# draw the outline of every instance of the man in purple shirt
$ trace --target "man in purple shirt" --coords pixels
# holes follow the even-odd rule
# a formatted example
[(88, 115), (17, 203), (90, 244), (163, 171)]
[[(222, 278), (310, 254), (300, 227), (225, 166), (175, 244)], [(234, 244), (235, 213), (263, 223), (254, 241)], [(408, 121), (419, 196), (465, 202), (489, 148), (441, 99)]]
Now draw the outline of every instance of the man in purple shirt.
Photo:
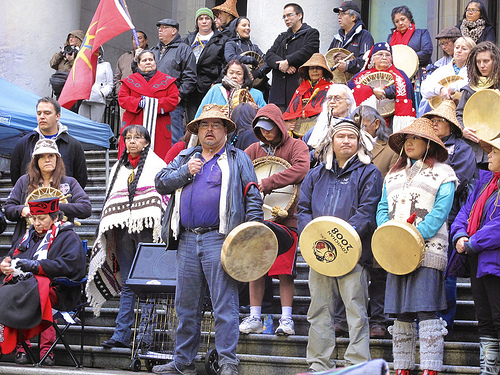
[(238, 283), (226, 273), (221, 264), (220, 255), (223, 242), (230, 231), (245, 221), (263, 221), (262, 200), (258, 188), (253, 185), (257, 180), (251, 160), (244, 152), (226, 143), (227, 134), (235, 130), (237, 126), (214, 104), (209, 104), (204, 107), (200, 116), (187, 125), (187, 129), (198, 137), (201, 145), (184, 150), (156, 176), (156, 189), (161, 194), (171, 194), (163, 224), (162, 235), (168, 249), (174, 248), (178, 240), (177, 261), (177, 286), (175, 300), (176, 313), (179, 319), (173, 361), (165, 365), (154, 366), (153, 372), (157, 374), (177, 374), (196, 375), (194, 361), (200, 341), (200, 329), (202, 305), (207, 285), (210, 291), (215, 320), (215, 339), (221, 375), (238, 375), (238, 359), (235, 354), (239, 333)]

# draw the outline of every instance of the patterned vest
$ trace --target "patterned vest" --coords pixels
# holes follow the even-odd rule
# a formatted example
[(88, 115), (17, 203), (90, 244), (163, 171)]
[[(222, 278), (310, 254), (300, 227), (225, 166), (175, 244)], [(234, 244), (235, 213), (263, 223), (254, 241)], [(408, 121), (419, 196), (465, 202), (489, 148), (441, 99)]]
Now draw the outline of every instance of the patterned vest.
[[(414, 224), (417, 225), (424, 220), (425, 216), (433, 209), (436, 196), (441, 185), (451, 181), (456, 181), (456, 177), (454, 172), (450, 166), (442, 163), (435, 163), (433, 168), (428, 168), (425, 164), (422, 169), (422, 163), (420, 159), (413, 166), (409, 166), (395, 173), (389, 173), (386, 177), (386, 185), (390, 219), (402, 220), (406, 221), (411, 214), (416, 213), (416, 219)], [(447, 264), (448, 234), (446, 222), (447, 213), (443, 219), (443, 224), (434, 237), (425, 240), (425, 255), (422, 266), (436, 269), (444, 271)]]

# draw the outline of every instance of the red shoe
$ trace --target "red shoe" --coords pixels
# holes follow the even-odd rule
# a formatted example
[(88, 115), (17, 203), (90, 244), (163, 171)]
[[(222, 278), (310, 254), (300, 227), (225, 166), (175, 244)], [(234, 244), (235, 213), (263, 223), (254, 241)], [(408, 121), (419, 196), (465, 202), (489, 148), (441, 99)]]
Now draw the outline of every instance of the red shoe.
[(423, 370), (425, 371), (421, 374), (424, 375), (437, 375), (439, 374), (438, 371), (432, 370)]
[(396, 375), (410, 375), (410, 370), (406, 369), (398, 369), (396, 373)]

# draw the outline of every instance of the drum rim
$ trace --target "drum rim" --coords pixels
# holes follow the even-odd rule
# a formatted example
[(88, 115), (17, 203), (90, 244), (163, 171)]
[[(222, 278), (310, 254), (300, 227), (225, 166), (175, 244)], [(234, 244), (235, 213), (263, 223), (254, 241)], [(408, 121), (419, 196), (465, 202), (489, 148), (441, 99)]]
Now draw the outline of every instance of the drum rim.
[[(252, 163), (255, 171), (259, 166), (263, 165), (268, 162), (279, 164), (285, 167), (285, 169), (291, 168), (291, 164), (284, 159), (276, 156), (268, 156), (261, 157), (253, 160)], [(293, 192), (291, 198), (287, 204), (287, 206), (283, 209), (287, 211), (297, 203), (300, 184), (293, 184)], [(272, 218), (274, 219), (270, 221), (275, 221), (277, 218)]]

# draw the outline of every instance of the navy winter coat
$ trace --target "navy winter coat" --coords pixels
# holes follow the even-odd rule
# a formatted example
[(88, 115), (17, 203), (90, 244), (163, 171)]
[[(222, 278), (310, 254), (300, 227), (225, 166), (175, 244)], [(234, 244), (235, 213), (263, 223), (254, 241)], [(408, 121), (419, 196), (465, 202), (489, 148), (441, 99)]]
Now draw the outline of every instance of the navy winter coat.
[(374, 40), (369, 31), (365, 29), (363, 22), (360, 19), (352, 28), (346, 36), (345, 31), (342, 27), (334, 37), (328, 49), (337, 48), (343, 48), (354, 53), (355, 59), (347, 62), (347, 73), (355, 74), (362, 70), (365, 62), (363, 58), (364, 53), (369, 50), (374, 44)]
[(301, 185), (298, 206), (298, 229), (300, 233), (311, 220), (321, 216), (333, 216), (345, 220), (355, 228), (361, 238), (363, 249), (359, 264), (363, 266), (372, 264), (371, 238), (376, 226), (376, 216), (377, 206), (381, 197), (383, 185), (383, 178), (379, 170), (371, 163), (367, 165), (360, 162), (356, 155), (343, 169), (339, 168), (335, 159), (333, 169), (328, 171), (322, 163), (309, 171)]

